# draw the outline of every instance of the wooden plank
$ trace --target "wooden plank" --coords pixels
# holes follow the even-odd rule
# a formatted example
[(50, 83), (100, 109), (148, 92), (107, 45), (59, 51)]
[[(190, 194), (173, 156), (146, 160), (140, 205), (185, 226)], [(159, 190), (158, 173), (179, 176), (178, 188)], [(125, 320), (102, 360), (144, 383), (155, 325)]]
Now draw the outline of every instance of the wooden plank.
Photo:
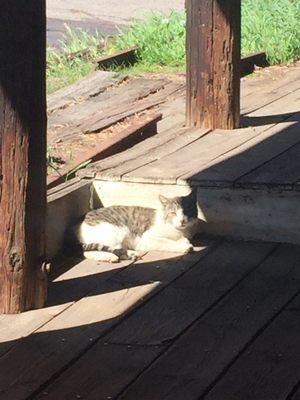
[[(128, 273), (111, 280), (94, 280), (97, 284), (96, 289), (89, 293), (89, 297), (85, 297), (77, 302), (29, 337), (22, 341), (9, 352), (0, 358), (0, 368), (2, 373), (0, 377), (0, 393), (3, 400), (9, 399), (20, 400), (33, 394), (44, 384), (78, 357), (85, 351), (92, 346), (94, 342), (123, 318), (126, 313), (134, 307), (147, 296), (153, 295), (194, 265), (208, 252), (213, 250), (214, 244), (210, 243), (207, 247), (198, 248), (198, 252), (184, 256), (185, 261), (182, 266), (182, 257), (172, 258), (175, 254), (150, 254), (136, 264), (132, 269), (128, 267)], [(68, 288), (70, 284), (66, 279)], [(62, 287), (59, 292), (63, 293)]]
[[(163, 133), (159, 133), (152, 137), (147, 139), (141, 143), (136, 144), (136, 145), (122, 153), (112, 156), (98, 162), (96, 162), (89, 166), (86, 170), (79, 173), (79, 177), (80, 176), (96, 177), (99, 173), (99, 177), (107, 170), (112, 170), (119, 167), (121, 168), (123, 164), (139, 158), (141, 159), (141, 165), (143, 165), (142, 158), (143, 156), (146, 157), (154, 150), (160, 147), (166, 147), (165, 145), (171, 141), (173, 141), (179, 135), (186, 133), (186, 129), (184, 128), (178, 130), (170, 129)], [(117, 173), (113, 175), (117, 177)]]
[[(286, 77), (284, 76), (279, 82), (275, 81), (270, 78), (270, 82), (265, 80), (259, 79), (248, 80), (248, 81), (244, 83), (242, 87), (245, 93), (248, 93), (245, 90), (249, 85), (254, 92), (253, 98), (255, 98), (255, 107), (257, 108), (261, 103), (264, 104), (263, 100), (267, 97), (267, 103), (287, 93), (287, 86), (279, 87), (281, 81), (286, 82)], [(164, 129), (165, 124), (167, 126), (173, 123), (173, 118), (178, 119), (179, 122), (182, 121), (183, 115), (182, 111), (184, 108), (184, 98), (180, 96), (169, 102), (163, 104), (160, 109), (164, 116), (163, 121), (158, 125), (159, 129), (165, 130)], [(154, 146), (154, 141), (150, 140), (144, 141), (145, 148), (144, 152), (142, 145), (140, 147), (136, 146), (132, 149), (117, 156), (121, 157), (120, 162), (122, 164), (127, 161), (140, 156), (143, 154), (147, 157), (151, 155), (152, 142)], [(99, 168), (99, 171), (104, 170), (118, 166), (117, 160), (111, 157), (103, 164), (102, 162), (88, 168), (87, 171), (93, 170), (93, 172)], [(163, 136), (157, 135), (155, 141), (162, 139), (162, 146), (166, 135), (166, 139), (172, 138), (172, 131), (168, 129)], [(258, 99), (256, 94), (257, 90), (262, 90), (261, 81), (266, 84), (266, 88), (270, 88), (270, 93), (268, 93), (268, 89), (263, 89), (267, 92), (262, 92), (262, 95)], [(107, 171), (107, 173), (111, 179), (119, 180), (122, 175), (112, 171)], [(293, 69), (289, 69), (288, 74), (292, 79), (300, 75), (299, 68), (295, 72)], [(136, 167), (144, 165), (141, 159)], [(249, 109), (251, 109), (251, 105), (249, 102)], [(247, 107), (247, 100), (244, 105)], [(169, 119), (169, 123), (164, 121)], [(177, 126), (174, 136), (176, 136)], [(294, 83), (297, 83), (296, 78)], [(291, 92), (289, 88), (288, 93)], [(277, 86), (274, 86), (275, 82)], [(104, 179), (106, 178), (102, 175)]]
[(73, 84), (59, 90), (47, 97), (47, 110), (49, 114), (61, 109), (63, 109), (76, 103), (84, 101), (106, 91), (110, 87), (121, 83), (126, 77), (117, 73), (104, 71), (96, 71), (77, 81)]
[[(254, 184), (281, 185), (292, 187), (300, 178), (300, 145), (299, 143), (285, 151), (285, 146), (282, 146), (282, 153), (241, 178), (236, 183), (244, 185)], [(293, 131), (299, 135), (300, 121), (300, 113), (298, 116), (298, 124), (293, 125)], [(289, 131), (282, 131), (282, 135), (288, 135)]]
[(243, 115), (247, 114), (274, 102), (300, 88), (300, 84), (299, 80), (300, 76), (300, 67), (295, 67), (285, 68), (278, 70), (276, 68), (268, 70), (268, 78), (264, 75), (262, 78), (258, 77), (253, 79), (247, 79), (242, 81), (241, 90), (241, 111)]
[[(174, 183), (184, 184), (192, 178), (197, 181), (197, 174), (206, 169), (211, 164), (215, 164), (220, 161), (221, 162), (226, 154), (234, 149), (238, 152), (238, 147), (256, 137), (271, 127), (276, 125), (273, 123), (269, 124), (256, 128), (247, 128), (236, 130), (231, 134), (227, 135), (222, 132), (215, 131), (199, 139), (179, 150), (164, 157), (123, 175), (122, 180), (129, 182), (134, 182), (176, 184)], [(280, 130), (280, 124), (277, 129)]]
[(1, 139), (0, 154), (0, 213), (1, 217), (0, 232), (0, 313), (16, 313), (43, 306), (47, 295), (47, 277), (44, 271), (45, 253), (46, 183), (46, 95), (45, 91), (46, 43), (46, 1), (32, 2), (13, 0), (1, 5), (0, 23), (1, 27), (0, 44), (1, 49), (0, 62), (0, 135)]
[(106, 69), (117, 66), (129, 66), (134, 64), (137, 60), (137, 54), (138, 46), (134, 46), (124, 50), (107, 55), (97, 59), (95, 61), (99, 68)]
[(100, 265), (93, 261), (89, 260), (85, 260), (78, 262), (71, 268), (70, 264), (73, 260), (64, 262), (69, 266), (68, 270), (58, 276), (49, 286), (49, 295), (47, 305), (44, 309), (30, 311), (15, 315), (1, 315), (0, 324), (0, 357), (13, 347), (19, 344), (20, 340), (34, 332), (68, 308), (73, 303), (83, 297), (98, 285), (96, 278), (100, 281), (107, 280), (122, 269), (127, 267), (129, 263), (125, 262), (116, 265), (104, 264)]
[(262, 334), (242, 355), (207, 395), (206, 400), (221, 400), (225, 399), (236, 400), (250, 400), (254, 399), (269, 400), (283, 400), (290, 399), (288, 395), (298, 382), (299, 378), (300, 352), (299, 346), (300, 328), (300, 312), (299, 311), (283, 311), (267, 329)]
[(188, 330), (159, 358), (138, 377), (119, 398), (125, 400), (141, 398), (144, 400), (173, 399), (195, 400), (203, 397), (208, 389), (223, 372), (238, 356), (244, 349), (295, 295), (299, 290), (300, 275), (299, 270), (300, 252), (299, 247), (283, 245), (270, 256), (259, 268), (254, 271), (235, 288), (215, 307)]
[(55, 130), (63, 129), (66, 125), (70, 131), (72, 127), (81, 127), (81, 131), (85, 132), (89, 128), (83, 129), (83, 127), (87, 125), (89, 119), (93, 117), (93, 119), (106, 118), (110, 117), (112, 115), (112, 111), (117, 111), (119, 107), (131, 107), (136, 102), (158, 91), (162, 90), (169, 81), (162, 79), (155, 79), (138, 77), (124, 80), (122, 84), (112, 87), (108, 90), (101, 91), (98, 93), (73, 104), (69, 107), (59, 110), (49, 116), (49, 128)]
[[(138, 354), (140, 349), (152, 349), (151, 357), (142, 359), (136, 365), (136, 369), (130, 369), (130, 375), (125, 374), (119, 366), (124, 364), (119, 357), (119, 364), (114, 367), (120, 370), (117, 374), (123, 386), (128, 383), (162, 351), (164, 342), (176, 336), (207, 308), (208, 308), (233, 285), (241, 279), (263, 259), (275, 245), (247, 243), (227, 243), (211, 253), (192, 269), (187, 272), (134, 313), (110, 334), (89, 351), (64, 374), (45, 389), (50, 399), (60, 396), (66, 398), (71, 398), (77, 393), (89, 393), (89, 398), (99, 398), (103, 391), (102, 378), (108, 365), (102, 363), (87, 375), (79, 374), (79, 371), (86, 370), (87, 365), (91, 365), (96, 361), (95, 354), (104, 354), (103, 342), (109, 346), (113, 346), (111, 342), (117, 341), (116, 348), (120, 348), (120, 358), (127, 347), (132, 348), (133, 356), (125, 352), (125, 356), (135, 360), (135, 350)], [(139, 285), (143, 282), (135, 269), (130, 269), (134, 274), (129, 277), (127, 271), (113, 278), (127, 287), (132, 284)], [(107, 381), (104, 385), (105, 389), (113, 399), (121, 389), (120, 384), (115, 388), (114, 370), (111, 370)], [(151, 278), (151, 273), (147, 267), (146, 274)], [(112, 360), (114, 357), (114, 347), (112, 347)], [(201, 307), (193, 307), (196, 302)], [(108, 350), (104, 358), (109, 358)], [(90, 388), (88, 383), (92, 381), (94, 382)], [(136, 348), (135, 344), (143, 345)], [(161, 277), (161, 271), (156, 274)], [(145, 344), (153, 346), (146, 348)], [(122, 336), (121, 341), (119, 336), (120, 332)], [(137, 334), (133, 333), (137, 329)]]
[(233, 129), (239, 127), (240, 109), (240, 77), (241, 15), (241, 0), (235, 0), (223, 2), (215, 0), (186, 0), (187, 22), (186, 48), (187, 58), (187, 87), (186, 120), (187, 126), (194, 126), (211, 129), (219, 128), (224, 129)]
[[(138, 347), (111, 345), (101, 340), (92, 350), (82, 356), (76, 364), (77, 368), (70, 368), (59, 378), (54, 383), (47, 387), (40, 393), (33, 398), (37, 400), (52, 399), (61, 399), (68, 400), (79, 398), (92, 400), (107, 399), (112, 399), (127, 386), (138, 371), (142, 371), (156, 356), (161, 350), (155, 347)], [(89, 362), (89, 366), (84, 375), (81, 365), (85, 368)]]
[[(225, 185), (234, 182), (241, 184), (253, 184), (261, 182), (268, 183), (284, 183), (295, 182), (297, 179), (297, 159), (296, 155), (297, 151), (294, 151), (294, 155), (285, 166), (282, 161), (280, 174), (276, 177), (274, 172), (273, 178), (264, 176), (262, 171), (267, 171), (270, 162), (270, 167), (275, 172), (274, 167), (277, 163), (277, 156), (290, 148), (300, 142), (299, 132), (300, 112), (293, 115), (285, 121), (279, 123), (243, 144), (219, 157), (195, 171), (181, 177), (180, 179), (187, 180), (192, 183), (196, 182), (204, 185), (212, 182), (216, 185)], [(279, 157), (278, 164), (280, 160), (284, 161), (284, 156)]]
[(189, 130), (183, 129), (181, 134), (172, 137), (171, 140), (165, 142), (165, 133), (160, 136), (162, 140), (158, 143), (156, 143), (157, 146), (150, 148), (146, 152), (147, 144), (144, 145), (143, 152), (140, 156), (137, 156), (115, 167), (105, 171), (97, 172), (97, 178), (100, 179), (114, 181), (122, 180), (123, 176), (137, 169), (162, 158), (179, 150), (189, 145), (208, 133), (208, 130), (200, 129)]
[(80, 165), (89, 161), (93, 162), (103, 158), (103, 159), (113, 154), (122, 152), (147, 138), (156, 134), (157, 132), (157, 123), (163, 116), (159, 113), (150, 112), (143, 116), (141, 115), (137, 121), (133, 121), (129, 126), (113, 136), (112, 137), (100, 142), (93, 147), (82, 152), (70, 162), (66, 163), (63, 167), (58, 170), (59, 174), (54, 173), (47, 177), (47, 189), (51, 188), (63, 182), (72, 175), (72, 172)]
[(255, 68), (255, 66), (264, 67), (268, 66), (270, 64), (267, 62), (266, 53), (264, 52), (256, 52), (258, 53), (253, 53), (248, 55), (241, 58), (241, 65), (240, 69), (241, 77), (243, 77), (254, 72)]
[(145, 345), (160, 345), (173, 340), (201, 315), (203, 314), (229, 291), (253, 269), (265, 259), (276, 246), (272, 244), (247, 242), (225, 242), (203, 260), (199, 264), (177, 280), (127, 319), (110, 334), (106, 338), (107, 342), (116, 344)]
[[(288, 96), (249, 114), (249, 121), (259, 121), (258, 126), (251, 128), (246, 128), (236, 131), (229, 136), (227, 142), (223, 136), (223, 141), (210, 135), (213, 139), (205, 138), (201, 139), (198, 148), (202, 140), (202, 154), (196, 157), (196, 143), (193, 148), (196, 159), (194, 168), (187, 173), (183, 173), (178, 180), (179, 184), (181, 181), (198, 182), (202, 181), (223, 182), (231, 182), (238, 179), (241, 175), (245, 174), (280, 153), (282, 148), (286, 149), (298, 142), (297, 127), (296, 125), (299, 117), (296, 113), (298, 107), (297, 103), (300, 93), (299, 89)], [(207, 155), (212, 158), (208, 162)], [(285, 128), (287, 133), (281, 133)], [(182, 160), (188, 157), (183, 156)], [(213, 142), (209, 144), (209, 140)]]
[(145, 110), (156, 106), (166, 101), (167, 97), (173, 94), (182, 87), (176, 83), (171, 83), (165, 86), (162, 90), (152, 94), (149, 98), (145, 94), (144, 99), (138, 98), (134, 104), (133, 100), (128, 104), (121, 105), (111, 110), (105, 118), (99, 113), (92, 117), (91, 120), (86, 123), (80, 124), (80, 130), (85, 133), (96, 132), (102, 129), (106, 128), (119, 121), (125, 118)]

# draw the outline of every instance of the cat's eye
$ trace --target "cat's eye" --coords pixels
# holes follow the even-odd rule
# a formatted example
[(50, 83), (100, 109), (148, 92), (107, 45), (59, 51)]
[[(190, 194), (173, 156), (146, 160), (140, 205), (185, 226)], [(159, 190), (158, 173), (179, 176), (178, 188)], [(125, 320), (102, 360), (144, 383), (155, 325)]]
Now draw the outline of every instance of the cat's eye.
[(175, 211), (171, 211), (170, 210), (169, 215), (173, 217), (177, 215)]

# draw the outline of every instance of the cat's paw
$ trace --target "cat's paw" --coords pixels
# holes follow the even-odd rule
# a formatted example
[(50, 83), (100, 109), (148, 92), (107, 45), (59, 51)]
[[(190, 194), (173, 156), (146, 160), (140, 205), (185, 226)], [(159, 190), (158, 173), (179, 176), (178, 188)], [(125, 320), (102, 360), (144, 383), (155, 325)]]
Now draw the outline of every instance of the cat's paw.
[(184, 255), (185, 254), (192, 252), (194, 249), (193, 245), (191, 244), (187, 238), (182, 238), (184, 239), (180, 239), (178, 242), (180, 249)]
[(118, 263), (120, 260), (119, 256), (118, 256), (115, 254), (111, 253), (106, 260), (107, 262), (112, 263)]
[(102, 262), (115, 263), (119, 262), (119, 256), (115, 254), (109, 252), (97, 251), (88, 251), (83, 253), (84, 257), (87, 259), (93, 260), (98, 262)]
[(132, 261), (136, 261), (140, 258), (141, 258), (140, 254), (137, 251), (133, 250), (127, 250), (127, 254), (130, 260), (131, 259)]

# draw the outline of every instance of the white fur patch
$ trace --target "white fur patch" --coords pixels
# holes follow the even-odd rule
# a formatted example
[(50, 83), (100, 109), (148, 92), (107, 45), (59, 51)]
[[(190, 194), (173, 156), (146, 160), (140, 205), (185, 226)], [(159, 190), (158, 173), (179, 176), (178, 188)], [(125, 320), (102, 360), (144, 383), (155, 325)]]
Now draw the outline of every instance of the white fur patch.
[(80, 238), (83, 244), (87, 244), (98, 243), (104, 246), (109, 247), (113, 249), (121, 249), (125, 238), (129, 236), (129, 231), (127, 227), (118, 227), (106, 222), (101, 222), (100, 224), (93, 226), (86, 224), (88, 223), (83, 222), (80, 228)]

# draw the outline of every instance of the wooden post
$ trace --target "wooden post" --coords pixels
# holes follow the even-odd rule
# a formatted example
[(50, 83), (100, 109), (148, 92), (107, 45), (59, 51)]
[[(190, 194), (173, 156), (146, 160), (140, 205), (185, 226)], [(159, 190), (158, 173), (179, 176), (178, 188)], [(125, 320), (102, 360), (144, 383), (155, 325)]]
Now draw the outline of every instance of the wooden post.
[(186, 46), (187, 50), (187, 89), (186, 112), (186, 122), (188, 126), (196, 126), (206, 128), (213, 128), (231, 129), (239, 127), (240, 107), (240, 62), (241, 22), (241, 0), (186, 0), (187, 20)]
[(1, 2), (0, 13), (0, 313), (16, 313), (42, 306), (46, 295), (46, 282), (43, 266), (45, 259), (45, 225), (46, 203), (46, 110), (45, 77), (46, 19), (45, 0), (11, 0)]

